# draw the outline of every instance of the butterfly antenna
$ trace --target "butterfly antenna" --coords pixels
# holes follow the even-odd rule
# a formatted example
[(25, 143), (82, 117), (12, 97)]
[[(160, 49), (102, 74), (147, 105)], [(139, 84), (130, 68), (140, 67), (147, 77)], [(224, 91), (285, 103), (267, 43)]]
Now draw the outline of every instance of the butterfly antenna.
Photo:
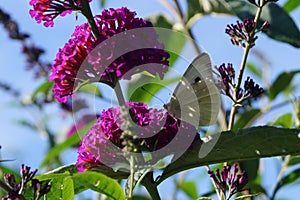
[(149, 94), (153, 97), (154, 97), (164, 104), (165, 104), (163, 100), (152, 93), (148, 91), (148, 90), (143, 87), (141, 87), (141, 89)]

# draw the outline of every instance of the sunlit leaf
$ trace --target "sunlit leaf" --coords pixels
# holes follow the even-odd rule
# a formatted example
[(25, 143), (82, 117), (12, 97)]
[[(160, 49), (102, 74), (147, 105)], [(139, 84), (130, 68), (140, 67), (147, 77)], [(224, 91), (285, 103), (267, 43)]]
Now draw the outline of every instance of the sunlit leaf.
[(197, 186), (196, 188), (196, 183), (192, 181), (186, 181), (182, 183), (177, 186), (187, 195), (191, 198), (193, 199), (197, 199), (198, 195)]
[[(168, 85), (179, 81), (181, 77), (172, 78), (174, 79), (160, 80), (158, 77), (154, 78), (155, 79), (142, 75), (140, 77), (134, 80), (133, 80), (129, 83), (128, 90), (127, 94), (130, 101), (140, 102), (149, 103), (157, 92)], [(162, 104), (164, 103), (163, 101)]]
[(83, 86), (78, 90), (81, 92), (90, 93), (88, 94), (93, 94), (99, 97), (102, 97), (102, 94), (100, 90), (97, 85), (91, 84), (87, 84)]
[(101, 7), (104, 7), (106, 3), (107, 0), (102, 0), (100, 1)]
[(103, 194), (108, 195), (107, 196), (117, 200), (125, 200), (125, 196), (123, 191), (122, 188), (117, 181), (103, 174), (95, 172), (89, 171), (81, 173), (75, 174), (72, 177), (75, 185), (82, 185), (93, 190)]
[(293, 124), (293, 117), (291, 113), (287, 113), (283, 115), (276, 119), (276, 121), (271, 124), (274, 126), (280, 126), (284, 128), (292, 128)]
[(294, 0), (288, 0), (288, 2), (287, 0), (283, 6), (284, 10), (288, 12), (291, 12), (300, 6), (300, 1)]
[(228, 5), (225, 0), (187, 0), (188, 5), (188, 9), (187, 18), (190, 19), (196, 15), (203, 16), (201, 15), (206, 15), (214, 13), (215, 14), (232, 14)]
[(260, 109), (256, 109), (254, 108), (252, 109), (250, 108), (248, 109), (240, 115), (238, 119), (235, 123), (233, 129), (233, 131), (237, 131), (240, 128), (245, 128), (251, 126), (253, 123), (262, 113)]
[(62, 197), (63, 200), (73, 200), (74, 198), (74, 185), (73, 181), (71, 177), (66, 177), (68, 178), (63, 179)]
[(262, 72), (261, 68), (256, 66), (252, 63), (248, 62), (246, 65), (248, 70), (254, 74), (256, 76), (261, 79), (262, 77)]
[(37, 95), (43, 93), (41, 94), (45, 94), (51, 90), (54, 84), (54, 80), (53, 82), (49, 82), (48, 78), (44, 83), (42, 83), (39, 87), (35, 89), (31, 96), (31, 99), (34, 100), (36, 99)]
[(63, 142), (59, 144), (58, 144), (49, 151), (45, 157), (41, 165), (41, 167), (45, 166), (49, 161), (53, 159), (57, 156), (64, 150), (77, 144), (81, 141), (81, 136), (82, 136), (87, 133), (87, 132), (95, 122), (94, 121), (88, 124), (84, 127), (79, 130), (78, 130), (77, 134), (74, 134), (68, 138)]
[(268, 94), (268, 95), (271, 101), (272, 100), (276, 98), (278, 94), (285, 90), (290, 84), (295, 75), (300, 72), (300, 71), (293, 71), (291, 72), (284, 72), (279, 75), (273, 83), (269, 89)]

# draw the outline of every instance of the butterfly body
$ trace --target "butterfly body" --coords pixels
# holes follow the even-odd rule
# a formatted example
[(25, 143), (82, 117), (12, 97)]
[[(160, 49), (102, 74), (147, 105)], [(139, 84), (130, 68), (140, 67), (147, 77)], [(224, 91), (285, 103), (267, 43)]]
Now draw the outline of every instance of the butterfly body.
[(172, 97), (170, 103), (166, 104), (165, 107), (168, 111), (171, 114), (175, 117), (187, 122), (197, 127), (202, 126), (206, 126), (215, 123), (221, 103), (219, 90), (217, 88), (214, 82), (212, 72), (212, 67), (210, 58), (208, 54), (202, 53), (201, 55), (197, 56), (187, 69), (182, 78), (178, 84), (175, 89)]

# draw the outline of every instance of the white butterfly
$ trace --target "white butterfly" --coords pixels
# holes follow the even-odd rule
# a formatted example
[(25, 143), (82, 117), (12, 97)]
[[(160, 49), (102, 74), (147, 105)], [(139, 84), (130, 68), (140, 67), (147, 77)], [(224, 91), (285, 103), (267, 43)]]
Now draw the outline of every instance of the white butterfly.
[(175, 117), (187, 122), (193, 125), (197, 128), (200, 126), (206, 126), (215, 123), (217, 118), (221, 103), (220, 97), (220, 93), (214, 82), (212, 72), (212, 66), (210, 58), (207, 53), (203, 53), (196, 57), (187, 69), (182, 78), (176, 87), (170, 102), (164, 106), (168, 111), (171, 114)]

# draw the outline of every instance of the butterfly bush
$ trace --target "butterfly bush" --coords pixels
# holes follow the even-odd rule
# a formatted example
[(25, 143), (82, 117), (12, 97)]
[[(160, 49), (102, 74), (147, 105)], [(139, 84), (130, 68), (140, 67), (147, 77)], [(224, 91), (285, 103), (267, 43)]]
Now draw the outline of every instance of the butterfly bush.
[[(53, 27), (54, 25), (54, 19), (59, 16), (64, 16), (68, 14), (72, 13), (72, 11), (80, 11), (81, 9), (80, 0), (30, 0), (30, 5), (34, 8), (29, 11), (29, 13), (33, 19), (34, 18), (37, 22), (38, 23), (45, 22), (43, 23), (45, 27)], [(89, 0), (90, 3), (93, 0)]]
[[(76, 27), (71, 39), (66, 43), (64, 47), (60, 49), (52, 66), (52, 74), (49, 79), (56, 82), (53, 88), (54, 94), (59, 102), (66, 102), (69, 97), (73, 94), (73, 90), (84, 81), (95, 82), (103, 82), (113, 87), (120, 78), (130, 79), (131, 75), (139, 72), (145, 70), (154, 75), (158, 74), (162, 78), (164, 73), (167, 72), (169, 63), (168, 60), (169, 54), (163, 50), (164, 46), (158, 41), (158, 36), (153, 27), (152, 23), (141, 18), (137, 18), (135, 12), (132, 12), (125, 7), (118, 9), (108, 9), (103, 11), (102, 14), (94, 17), (99, 33), (98, 39), (94, 37), (89, 24), (85, 23)], [(148, 27), (147, 31), (144, 31), (142, 35), (138, 36), (134, 33), (127, 31)], [(122, 49), (132, 49), (132, 51), (126, 52), (119, 54)], [(126, 31), (128, 32), (120, 37), (112, 37)], [(83, 62), (86, 58), (87, 62)]]
[[(82, 138), (81, 144), (78, 150), (78, 158), (76, 164), (79, 172), (85, 171), (92, 168), (95, 168), (103, 164), (113, 166), (122, 163), (128, 163), (121, 150), (128, 144), (125, 143), (129, 140), (124, 139), (124, 131), (129, 129), (122, 129), (127, 122), (120, 106), (116, 108), (110, 108), (102, 113), (93, 127)], [(133, 121), (137, 126), (134, 130), (133, 136), (135, 144), (137, 144), (140, 149), (144, 149), (149, 152), (153, 152), (162, 148), (165, 150), (165, 155), (159, 155), (159, 158), (153, 158), (156, 162), (164, 156), (171, 154), (173, 150), (166, 147), (174, 138), (177, 134), (181, 134), (181, 138), (176, 143), (173, 147), (175, 146), (178, 151), (181, 147), (181, 141), (189, 137), (194, 137), (194, 140), (198, 140), (199, 136), (195, 127), (180, 120), (175, 118), (163, 109), (159, 110), (152, 108), (148, 108), (147, 105), (139, 102), (129, 102), (125, 104), (130, 108), (130, 114)]]
[[(51, 188), (51, 185), (46, 181), (40, 181), (34, 178), (37, 172), (37, 169), (30, 171), (31, 168), (22, 164), (21, 166), (20, 173), (20, 178), (21, 180), (17, 182), (14, 174), (4, 174), (4, 180), (7, 185), (10, 189), (5, 196), (2, 197), (2, 200), (15, 200), (24, 199), (23, 195), (27, 192), (27, 191), (32, 190), (34, 197), (35, 200), (42, 198), (45, 194), (49, 192)], [(33, 188), (28, 188), (26, 184), (30, 182), (31, 182), (31, 187)]]
[(245, 187), (248, 182), (248, 176), (246, 172), (247, 171), (241, 171), (243, 172), (239, 173), (238, 164), (234, 163), (232, 166), (228, 165), (224, 166), (221, 171), (218, 169), (216, 169), (216, 172), (212, 171), (213, 170), (208, 170), (208, 173), (215, 183), (217, 188), (226, 196), (226, 192), (228, 189), (228, 197), (225, 199), (228, 199), (238, 192), (241, 192), (249, 189)]

